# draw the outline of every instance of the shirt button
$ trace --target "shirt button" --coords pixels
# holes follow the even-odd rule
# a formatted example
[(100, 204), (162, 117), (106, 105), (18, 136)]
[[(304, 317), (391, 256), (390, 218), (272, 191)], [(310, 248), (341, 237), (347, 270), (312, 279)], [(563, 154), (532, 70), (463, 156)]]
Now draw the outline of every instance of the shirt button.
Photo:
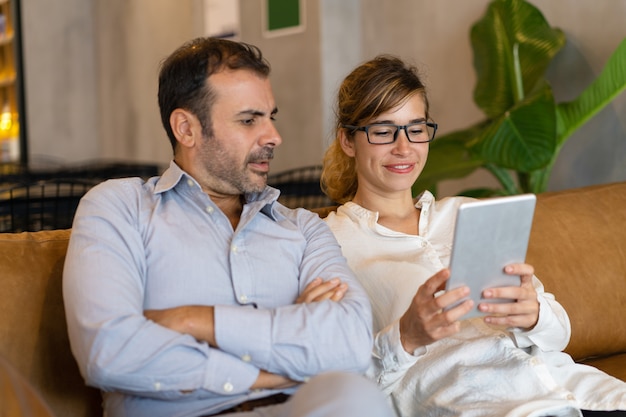
[(211, 206), (207, 206), (205, 210), (210, 214), (212, 214), (214, 212), (214, 208)]
[(226, 382), (223, 386), (224, 391), (228, 393), (232, 392), (234, 388), (232, 384), (230, 382)]
[(236, 253), (238, 249), (236, 245), (232, 245), (231, 247), (231, 251), (234, 253)]
[(251, 356), (248, 354), (244, 354), (241, 359), (245, 362), (250, 362), (251, 360)]
[(245, 303), (249, 300), (248, 299), (246, 295), (241, 295), (239, 298), (239, 299), (241, 303)]
[(187, 179), (187, 182), (188, 186), (193, 187), (194, 185), (194, 181), (190, 179)]
[(161, 387), (161, 383), (160, 382), (156, 382), (154, 385), (154, 389), (157, 391), (160, 391)]

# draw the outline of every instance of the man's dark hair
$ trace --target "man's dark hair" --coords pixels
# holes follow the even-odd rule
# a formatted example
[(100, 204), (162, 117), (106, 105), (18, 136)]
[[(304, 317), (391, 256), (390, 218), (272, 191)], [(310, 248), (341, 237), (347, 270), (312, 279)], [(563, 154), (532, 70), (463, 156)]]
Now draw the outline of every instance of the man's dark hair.
[(207, 137), (211, 136), (211, 107), (215, 99), (214, 93), (207, 81), (208, 77), (225, 69), (247, 69), (267, 78), (270, 72), (270, 66), (257, 47), (245, 43), (216, 38), (198, 38), (184, 44), (163, 61), (159, 75), (159, 83), (158, 100), (162, 122), (174, 150), (177, 142), (169, 122), (170, 115), (175, 109), (180, 108), (190, 111), (199, 119), (202, 127), (203, 135)]

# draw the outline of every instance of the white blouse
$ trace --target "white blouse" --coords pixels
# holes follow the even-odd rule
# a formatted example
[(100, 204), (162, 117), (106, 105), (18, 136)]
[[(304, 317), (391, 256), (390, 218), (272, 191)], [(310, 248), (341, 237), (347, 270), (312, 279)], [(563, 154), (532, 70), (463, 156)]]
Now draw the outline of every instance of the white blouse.
[(415, 205), (421, 209), (418, 236), (396, 232), (378, 224), (378, 215), (350, 201), (325, 218), (340, 244), (344, 255), (370, 297), (374, 318), (375, 346), (368, 376), (376, 381), (401, 416), (580, 416), (580, 409), (603, 410), (626, 409), (626, 383), (588, 366), (575, 364), (569, 355), (561, 352), (570, 340), (570, 324), (566, 312), (550, 293), (546, 293), (540, 280), (533, 278), (540, 305), (538, 324), (530, 331), (489, 326), (480, 318), (464, 320), (458, 334), (421, 348), (410, 354), (404, 350), (400, 341), (399, 321), (420, 286), (435, 273), (449, 264), (455, 217), (459, 204), (470, 200), (457, 196), (436, 201), (431, 193), (425, 191)]

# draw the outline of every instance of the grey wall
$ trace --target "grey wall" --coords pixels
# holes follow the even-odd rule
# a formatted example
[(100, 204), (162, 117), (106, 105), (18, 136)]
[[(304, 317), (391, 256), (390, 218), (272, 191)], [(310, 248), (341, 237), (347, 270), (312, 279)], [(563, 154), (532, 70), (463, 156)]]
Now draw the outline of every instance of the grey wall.
[(80, 0), (65, 0), (61, 2), (51, 2), (43, 0), (22, 1), (24, 63), (27, 113), (27, 126), (31, 156), (40, 163), (53, 164), (81, 159), (100, 154), (100, 134), (98, 130), (98, 92), (96, 60), (96, 52), (92, 41), (96, 34), (92, 2)]
[(159, 62), (184, 42), (201, 34), (201, 25), (192, 18), (198, 14), (197, 2), (161, 0), (107, 0), (94, 2), (97, 32), (95, 39), (95, 48), (97, 52), (98, 72), (99, 122), (96, 130), (100, 133), (100, 153), (94, 157), (117, 159), (124, 158), (145, 161), (166, 161), (171, 158), (172, 150), (161, 124), (157, 101), (157, 86)]
[[(160, 123), (156, 101), (156, 83), (159, 62), (182, 42), (203, 33), (201, 0), (59, 0), (52, 3), (46, 0), (23, 0), (24, 35), (30, 160), (37, 164), (66, 164), (101, 158), (168, 163), (171, 150)], [(262, 0), (240, 0), (242, 32), (240, 39), (260, 46), (273, 65), (272, 81), (279, 109), (277, 125), (283, 136), (284, 142), (273, 164), (273, 172), (294, 167), (319, 163), (330, 136), (332, 124), (332, 105), (337, 84), (358, 63), (380, 53), (393, 53), (413, 62), (420, 67), (429, 88), (432, 111), (443, 132), (465, 127), (483, 117), (472, 101), (474, 77), (469, 36), (470, 27), (483, 13), (489, 0), (393, 0), (305, 0), (306, 30), (297, 34), (268, 38), (262, 34)], [(608, 57), (626, 35), (626, 0), (533, 0), (551, 24), (564, 30), (568, 38), (567, 46), (557, 57), (548, 73), (558, 101), (574, 97), (599, 73)], [(560, 189), (597, 183), (626, 180), (626, 94), (622, 94), (600, 114), (581, 129), (565, 146), (555, 168), (549, 188)], [(478, 173), (464, 180), (444, 183), (443, 194), (451, 194), (465, 186), (492, 182), (486, 174)]]
[(167, 162), (171, 157), (171, 148), (161, 125), (156, 98), (158, 68), (160, 61), (182, 43), (202, 33), (201, 0), (170, 1), (166, 0), (63, 0), (52, 2), (45, 0), (22, 1), (26, 99), (29, 142), (29, 159), (33, 165), (45, 167), (84, 162), (99, 159), (129, 160), (135, 162)]
[(262, 11), (262, 1), (254, 0), (241, 0), (241, 39), (260, 47), (271, 64), (272, 68), (271, 78), (275, 97), (279, 111), (276, 125), (284, 141), (276, 153), (276, 157), (272, 164), (272, 171), (276, 172), (295, 167), (320, 163), (322, 157), (321, 90), (320, 20), (319, 1), (305, 1), (305, 32), (285, 36), (267, 37), (263, 36)]

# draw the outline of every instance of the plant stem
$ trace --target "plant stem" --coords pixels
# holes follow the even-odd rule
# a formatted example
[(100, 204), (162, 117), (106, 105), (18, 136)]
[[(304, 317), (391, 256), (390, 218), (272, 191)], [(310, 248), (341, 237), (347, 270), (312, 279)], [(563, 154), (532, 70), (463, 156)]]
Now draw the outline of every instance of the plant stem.
[(522, 76), (521, 68), (519, 56), (519, 43), (515, 42), (513, 46), (513, 64), (515, 80), (515, 88), (514, 90), (516, 94), (515, 100), (518, 102), (522, 101), (524, 97), (523, 79)]
[(520, 192), (527, 193), (525, 192), (530, 192), (531, 188), (531, 174), (524, 172), (518, 171), (517, 174)]
[(559, 145), (557, 145), (556, 149), (548, 165), (541, 169), (532, 172), (530, 178), (530, 186), (529, 190), (536, 194), (541, 193), (546, 191), (548, 187), (548, 184), (553, 167), (559, 154), (563, 144), (562, 143)]
[(492, 163), (488, 163), (483, 166), (498, 180), (498, 181), (502, 186), (504, 194), (509, 195), (513, 195), (518, 193), (518, 190), (516, 186), (513, 178), (509, 171)]

